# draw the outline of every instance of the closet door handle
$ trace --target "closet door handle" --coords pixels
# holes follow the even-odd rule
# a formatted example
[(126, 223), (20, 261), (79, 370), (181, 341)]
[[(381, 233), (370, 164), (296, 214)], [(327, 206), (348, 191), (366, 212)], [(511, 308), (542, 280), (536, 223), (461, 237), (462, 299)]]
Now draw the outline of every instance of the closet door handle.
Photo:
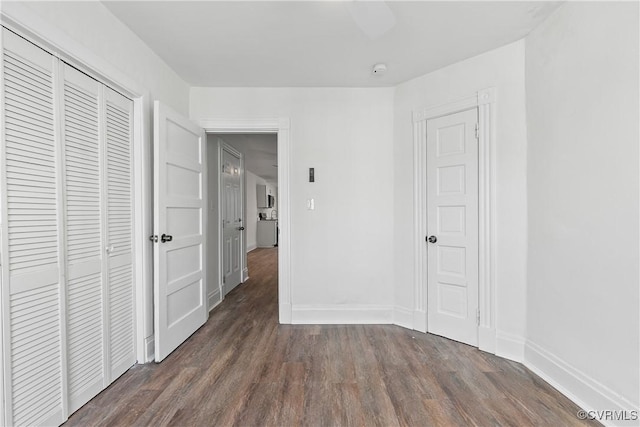
[(173, 237), (172, 235), (162, 234), (161, 238), (161, 242), (163, 243), (172, 241)]

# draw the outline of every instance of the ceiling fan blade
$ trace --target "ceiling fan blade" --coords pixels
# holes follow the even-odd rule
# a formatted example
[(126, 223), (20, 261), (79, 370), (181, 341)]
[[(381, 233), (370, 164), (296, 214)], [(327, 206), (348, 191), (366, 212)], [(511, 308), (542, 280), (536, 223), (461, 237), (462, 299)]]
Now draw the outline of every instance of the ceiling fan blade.
[(370, 39), (375, 40), (382, 36), (395, 26), (396, 20), (394, 14), (386, 3), (382, 0), (370, 1), (352, 1), (347, 4), (349, 12), (357, 25)]

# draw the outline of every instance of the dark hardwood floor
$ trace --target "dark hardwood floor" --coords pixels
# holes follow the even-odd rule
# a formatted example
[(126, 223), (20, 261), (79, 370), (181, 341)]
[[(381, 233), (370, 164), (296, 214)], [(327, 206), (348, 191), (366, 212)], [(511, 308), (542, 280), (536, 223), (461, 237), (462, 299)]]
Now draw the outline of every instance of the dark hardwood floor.
[(303, 326), (278, 324), (276, 259), (278, 250), (274, 249), (255, 249), (249, 255), (250, 279), (230, 293), (221, 305), (213, 310), (207, 323), (162, 363), (135, 366), (108, 388), (75, 413), (66, 423), (71, 426), (129, 426), (229, 426), (349, 426), (393, 426), (397, 425), (418, 426), (553, 426), (600, 425), (577, 420), (577, 406), (523, 366), (440, 337), (388, 325)]

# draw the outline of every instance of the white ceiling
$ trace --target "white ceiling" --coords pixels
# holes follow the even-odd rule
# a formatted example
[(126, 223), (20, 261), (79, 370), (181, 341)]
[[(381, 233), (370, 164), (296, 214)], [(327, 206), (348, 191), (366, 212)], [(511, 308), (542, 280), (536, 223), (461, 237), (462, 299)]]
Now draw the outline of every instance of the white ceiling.
[(277, 183), (277, 175), (278, 169), (273, 165), (277, 165), (277, 134), (217, 134), (221, 139), (239, 151), (244, 155), (244, 162), (245, 169), (249, 171), (271, 183)]
[[(522, 38), (559, 6), (561, 2), (524, 1), (472, 2), (386, 1), (395, 19), (395, 25), (380, 37), (371, 39), (350, 13), (349, 1), (105, 1), (106, 7), (127, 25), (188, 83), (193, 86), (348, 87), (391, 86)], [(387, 63), (388, 71), (384, 76), (372, 76), (372, 66), (379, 62)]]

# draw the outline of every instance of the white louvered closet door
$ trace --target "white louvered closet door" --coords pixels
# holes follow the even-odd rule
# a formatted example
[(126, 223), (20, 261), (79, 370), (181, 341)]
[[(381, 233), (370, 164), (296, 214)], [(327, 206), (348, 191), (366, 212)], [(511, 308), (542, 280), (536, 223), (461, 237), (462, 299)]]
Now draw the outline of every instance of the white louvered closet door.
[(64, 289), (61, 283), (61, 258), (59, 247), (61, 228), (59, 198), (59, 156), (56, 137), (54, 86), (56, 61), (51, 55), (2, 28), (3, 34), (3, 97), (1, 166), (2, 198), (2, 267), (3, 341), (6, 425), (57, 425), (64, 421), (66, 398), (64, 335)]
[(109, 352), (109, 381), (114, 381), (136, 362), (135, 353), (134, 303), (133, 238), (132, 145), (132, 123), (133, 105), (132, 101), (105, 86), (105, 134), (106, 138), (104, 182), (106, 183), (106, 238), (108, 289), (107, 293), (109, 330), (108, 342)]
[(0, 425), (59, 425), (71, 414), (135, 364), (135, 320), (132, 156), (133, 102), (6, 29), (2, 27), (1, 122), (2, 142), (0, 146), (1, 261), (2, 377)]
[(64, 64), (62, 69), (63, 77), (63, 110), (64, 206), (66, 233), (67, 291), (67, 349), (69, 412), (73, 413), (105, 387), (104, 351), (104, 312), (102, 219), (101, 168), (101, 132), (100, 125), (102, 84), (69, 66)]

